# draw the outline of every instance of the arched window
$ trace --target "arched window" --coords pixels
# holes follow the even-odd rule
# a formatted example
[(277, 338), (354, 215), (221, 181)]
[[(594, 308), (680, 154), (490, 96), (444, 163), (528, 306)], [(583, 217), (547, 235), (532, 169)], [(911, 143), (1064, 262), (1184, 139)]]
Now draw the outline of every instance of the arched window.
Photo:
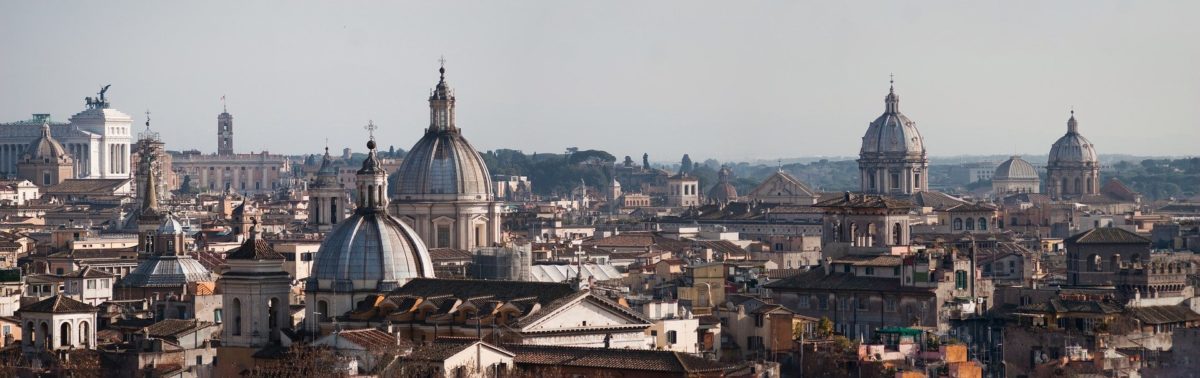
[(961, 218), (955, 218), (953, 222), (953, 226), (954, 230), (958, 231), (963, 229), (963, 223)]
[(1061, 184), (1060, 194), (1067, 194), (1069, 190), (1069, 181), (1068, 179), (1064, 177)]
[(28, 321), (26, 324), (23, 335), (24, 340), (27, 345), (32, 345), (35, 339), (34, 336), (35, 326), (32, 321)]
[(1093, 181), (1090, 176), (1089, 178), (1088, 176), (1086, 187), (1087, 185), (1087, 192), (1090, 193), (1094, 193), (1094, 188)]
[(866, 238), (866, 246), (872, 247), (876, 245), (877, 236), (878, 230), (876, 223), (869, 223), (867, 229), (868, 227)]
[(64, 322), (60, 324), (60, 346), (65, 347), (71, 346), (71, 328), (70, 323)]
[(986, 231), (988, 226), (987, 225), (988, 223), (985, 217), (979, 217), (978, 222), (979, 230), (984, 231)]
[(1091, 271), (1095, 272), (1099, 272), (1103, 271), (1102, 260), (1100, 256), (1096, 254), (1091, 254), (1088, 261), (1091, 265)]
[(87, 321), (82, 321), (79, 325), (79, 344), (85, 348), (90, 348), (90, 330), (89, 325)]
[(239, 298), (234, 298), (232, 303), (232, 307), (233, 325), (232, 335), (236, 336), (240, 336), (242, 332), (242, 317), (241, 304)]
[(859, 241), (858, 228), (856, 222), (851, 222), (850, 227), (850, 241), (852, 246), (859, 246)]
[(974, 224), (974, 219), (970, 218), (966, 218), (965, 223), (965, 229), (968, 230), (973, 230), (975, 229)]
[(893, 239), (893, 245), (902, 245), (904, 244), (902, 240), (903, 238), (903, 230), (900, 222), (894, 223), (892, 235)]
[(1080, 178), (1075, 178), (1074, 183), (1074, 193), (1079, 194), (1083, 193), (1081, 182)]
[(329, 311), (327, 302), (323, 300), (317, 302), (317, 313), (318, 311), (317, 319), (323, 319), (329, 316), (328, 311)]
[(1120, 269), (1122, 263), (1120, 254), (1114, 254), (1111, 258), (1111, 269), (1115, 271)]
[(53, 339), (49, 325), (45, 322), (41, 322), (41, 331), (42, 347), (49, 348), (53, 347)]

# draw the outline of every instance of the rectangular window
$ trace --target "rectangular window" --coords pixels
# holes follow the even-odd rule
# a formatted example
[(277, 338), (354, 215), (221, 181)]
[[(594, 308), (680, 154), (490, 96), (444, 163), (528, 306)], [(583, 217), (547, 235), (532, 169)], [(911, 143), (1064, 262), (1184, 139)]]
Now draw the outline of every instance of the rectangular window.
[(868, 275), (874, 275), (874, 268), (872, 267), (866, 267), (865, 270), (865, 274)]
[(667, 331), (667, 341), (669, 344), (673, 344), (677, 343), (677, 331)]
[(86, 285), (87, 289), (95, 289), (96, 287), (96, 280), (86, 280)]
[(898, 189), (900, 188), (900, 184), (899, 175), (898, 173), (892, 173), (891, 176), (891, 188), (894, 189)]
[(101, 284), (101, 288), (105, 288), (105, 289), (109, 288), (109, 284), (110, 284), (108, 279), (102, 279), (100, 280)]
[(798, 302), (797, 307), (801, 309), (808, 309), (810, 306), (810, 297), (806, 296), (800, 296)]
[(437, 230), (436, 241), (437, 239), (436, 248), (447, 248), (451, 246), (451, 235), (450, 226), (446, 225), (438, 225), (436, 229)]
[(893, 275), (896, 276), (900, 276), (901, 274), (901, 268), (899, 267), (894, 267), (893, 270)]
[(222, 309), (214, 309), (214, 322), (218, 324), (222, 324)]
[(889, 297), (885, 299), (885, 311), (890, 312), (895, 312), (897, 308), (896, 298)]
[(828, 298), (825, 296), (819, 296), (818, 299), (819, 305), (819, 309), (822, 310), (828, 310)]
[(857, 306), (858, 311), (863, 311), (867, 310), (870, 298), (856, 298)]

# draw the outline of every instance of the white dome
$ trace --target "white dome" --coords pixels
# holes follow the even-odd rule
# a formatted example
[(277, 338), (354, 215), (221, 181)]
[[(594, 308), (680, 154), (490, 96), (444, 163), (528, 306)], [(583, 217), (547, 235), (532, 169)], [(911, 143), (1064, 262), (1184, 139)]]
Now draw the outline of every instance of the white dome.
[(995, 170), (992, 176), (993, 180), (1016, 179), (1039, 179), (1038, 173), (1035, 167), (1031, 164), (1024, 160), (1019, 156), (1014, 156), (999, 165)]

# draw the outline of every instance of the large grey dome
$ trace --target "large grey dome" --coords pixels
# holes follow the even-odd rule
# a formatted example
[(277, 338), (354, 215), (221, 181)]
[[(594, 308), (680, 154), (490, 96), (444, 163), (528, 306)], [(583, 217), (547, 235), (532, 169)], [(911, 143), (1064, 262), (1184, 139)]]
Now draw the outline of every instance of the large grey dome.
[(899, 98), (891, 89), (885, 99), (886, 108), (884, 113), (871, 123), (863, 139), (860, 155), (877, 154), (894, 155), (898, 154), (911, 155), (921, 155), (925, 153), (925, 149), (922, 138), (913, 121), (898, 111)]
[(398, 171), (399, 178), (395, 198), (401, 200), (446, 199), (481, 200), (490, 200), (492, 196), (490, 174), (480, 155), (457, 130), (451, 131), (430, 130), (412, 148), (406, 155), (402, 164)]
[(992, 176), (993, 180), (1014, 179), (1039, 179), (1038, 173), (1035, 167), (1031, 164), (1024, 160), (1019, 156), (1014, 156), (999, 165), (995, 170)]
[(397, 201), (447, 200), (491, 200), (493, 196), (491, 177), (483, 160), (479, 154), (462, 135), (455, 123), (454, 109), (456, 98), (445, 79), (443, 67), (441, 79), (429, 97), (431, 113), (430, 125), (425, 134), (406, 155), (398, 172), (399, 178), (394, 197)]
[(1068, 132), (1054, 143), (1049, 154), (1048, 164), (1054, 166), (1061, 164), (1091, 164), (1098, 163), (1098, 156), (1092, 143), (1078, 132), (1078, 125), (1073, 113), (1068, 121)]
[(413, 278), (434, 278), (433, 267), (427, 248), (411, 228), (382, 211), (357, 211), (353, 216), (341, 222), (325, 239), (318, 250), (308, 289), (337, 291), (372, 290), (386, 291), (397, 287)]

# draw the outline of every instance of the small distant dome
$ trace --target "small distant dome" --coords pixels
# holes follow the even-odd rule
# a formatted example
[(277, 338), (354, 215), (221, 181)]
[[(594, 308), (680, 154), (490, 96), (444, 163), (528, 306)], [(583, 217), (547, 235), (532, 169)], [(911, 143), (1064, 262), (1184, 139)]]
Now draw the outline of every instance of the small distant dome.
[(732, 170), (727, 167), (722, 167), (718, 173), (719, 177), (719, 182), (711, 188), (707, 194), (709, 201), (724, 203), (732, 202), (737, 199), (738, 195), (736, 188), (729, 181), (732, 176)]
[(999, 165), (995, 170), (992, 176), (993, 180), (1016, 179), (1038, 179), (1039, 177), (1037, 170), (1033, 165), (1024, 160), (1019, 156), (1014, 156)]
[(164, 217), (162, 224), (158, 228), (156, 232), (159, 234), (165, 234), (174, 235), (183, 234), (184, 232), (183, 228), (180, 222), (172, 215), (168, 215)]
[(49, 123), (43, 123), (40, 137), (30, 143), (23, 156), (25, 161), (47, 162), (73, 163), (73, 158), (69, 155), (61, 144), (51, 136)]
[(1052, 166), (1056, 166), (1060, 164), (1093, 164), (1098, 163), (1098, 155), (1092, 143), (1086, 138), (1078, 132), (1078, 124), (1073, 114), (1068, 121), (1068, 132), (1054, 143), (1049, 154), (1048, 164)]
[(727, 182), (722, 182), (713, 186), (709, 191), (707, 195), (710, 200), (725, 203), (733, 201), (738, 197), (738, 194), (735, 187), (731, 184)]

